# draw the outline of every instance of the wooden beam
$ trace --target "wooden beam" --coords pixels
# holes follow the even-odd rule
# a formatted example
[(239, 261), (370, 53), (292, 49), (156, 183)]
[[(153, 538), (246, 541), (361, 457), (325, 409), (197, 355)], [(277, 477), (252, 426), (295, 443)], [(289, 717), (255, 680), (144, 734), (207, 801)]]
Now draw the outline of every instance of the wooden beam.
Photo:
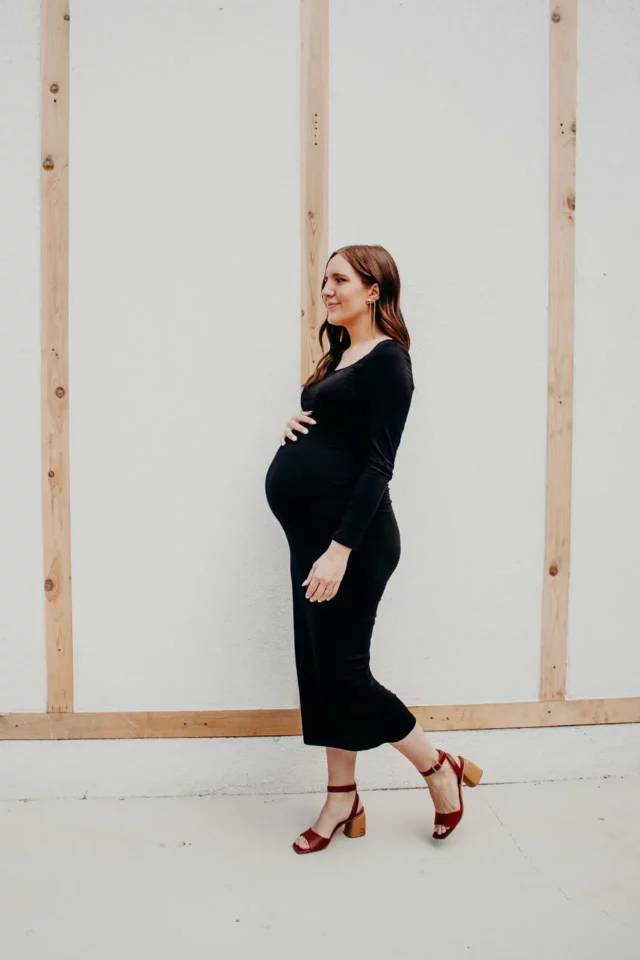
[(302, 0), (302, 220), (301, 227), (302, 261), (301, 380), (302, 384), (312, 372), (323, 351), (319, 343), (318, 332), (326, 313), (321, 297), (321, 288), (328, 252), (328, 132), (329, 83), (328, 68), (329, 16), (329, 0)]
[(69, 464), (69, 330), (68, 326), (69, 202), (69, 0), (42, 0), (41, 13), (41, 401), (44, 583), (47, 673), (47, 711), (65, 713), (73, 710), (73, 678)]
[(542, 659), (540, 696), (543, 701), (562, 700), (566, 695), (567, 648), (570, 559), (573, 404), (574, 329), (574, 233), (576, 133), (577, 0), (561, 0), (553, 6), (550, 28), (550, 258), (547, 459), (545, 563), (542, 608)]
[[(45, 714), (0, 714), (0, 740), (34, 740), (226, 737), (265, 737), (300, 736), (302, 732), (299, 711), (294, 709), (266, 710)], [(640, 722), (640, 698), (622, 698), (566, 701), (496, 703), (459, 705), (415, 706), (409, 708), (425, 730), (442, 732), (456, 730), (501, 729)]]

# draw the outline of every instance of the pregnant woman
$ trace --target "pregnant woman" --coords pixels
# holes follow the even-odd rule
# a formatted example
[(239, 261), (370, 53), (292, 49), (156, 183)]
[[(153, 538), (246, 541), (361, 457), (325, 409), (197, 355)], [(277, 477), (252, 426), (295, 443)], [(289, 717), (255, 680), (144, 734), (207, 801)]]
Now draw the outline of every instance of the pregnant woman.
[(483, 772), (468, 760), (435, 749), (403, 702), (374, 678), (370, 669), (370, 644), (379, 602), (400, 558), (400, 536), (388, 489), (414, 389), (409, 336), (399, 305), (400, 277), (394, 260), (384, 247), (358, 245), (339, 248), (328, 261), (321, 295), (329, 313), (318, 334), (328, 339), (328, 349), (302, 388), (301, 411), (288, 421), (278, 450), (266, 473), (265, 490), (268, 505), (285, 533), (290, 550), (295, 656), (304, 744), (326, 747), (328, 770), (328, 796), (316, 822), (293, 842), (294, 851), (301, 854), (323, 850), (341, 825), (349, 838), (365, 835), (365, 813), (354, 782), (357, 752), (391, 742), (426, 779), (436, 811), (433, 838), (445, 839), (460, 821), (463, 812), (462, 783), (475, 787)]

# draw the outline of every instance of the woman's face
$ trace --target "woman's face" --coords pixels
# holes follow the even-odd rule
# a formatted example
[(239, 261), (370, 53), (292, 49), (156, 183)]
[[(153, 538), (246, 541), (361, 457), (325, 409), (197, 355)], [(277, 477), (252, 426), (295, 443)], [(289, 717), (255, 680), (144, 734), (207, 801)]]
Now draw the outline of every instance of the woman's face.
[(370, 294), (370, 288), (364, 286), (360, 277), (346, 259), (341, 254), (336, 254), (328, 263), (322, 291), (322, 298), (327, 308), (328, 320), (332, 324), (347, 326), (360, 317), (368, 315), (369, 307), (366, 302)]

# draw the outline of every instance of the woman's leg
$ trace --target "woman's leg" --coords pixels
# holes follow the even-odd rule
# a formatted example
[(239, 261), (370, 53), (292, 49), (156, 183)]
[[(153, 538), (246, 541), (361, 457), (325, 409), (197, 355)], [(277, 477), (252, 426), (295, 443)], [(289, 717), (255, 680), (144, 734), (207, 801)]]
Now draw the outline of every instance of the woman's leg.
[[(335, 793), (328, 793), (324, 805), (316, 822), (312, 825), (312, 829), (320, 835), (329, 838), (337, 823), (349, 816), (354, 800), (355, 790)], [(353, 783), (355, 779), (355, 771), (357, 752), (326, 747), (328, 771), (328, 777), (327, 784), (332, 785), (344, 785)], [(301, 847), (308, 848), (308, 843), (305, 837), (299, 836), (296, 843)], [(360, 802), (358, 812), (363, 807)]]
[[(428, 787), (437, 812), (446, 813), (458, 810), (460, 806), (457, 779), (450, 763), (445, 762), (439, 771), (435, 772), (428, 777), (424, 779)], [(438, 757), (438, 752), (426, 735), (417, 721), (416, 726), (406, 738), (391, 744), (414, 765), (419, 772), (427, 770), (435, 763)], [(435, 825), (435, 833), (445, 833), (447, 828), (442, 825)]]

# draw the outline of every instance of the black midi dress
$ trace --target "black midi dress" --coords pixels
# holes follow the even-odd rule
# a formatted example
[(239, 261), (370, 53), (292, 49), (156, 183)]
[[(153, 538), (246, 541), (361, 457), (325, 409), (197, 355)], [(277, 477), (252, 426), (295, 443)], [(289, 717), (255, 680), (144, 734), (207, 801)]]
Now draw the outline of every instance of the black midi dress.
[[(378, 605), (388, 581), (400, 561), (401, 540), (388, 488), (414, 389), (409, 351), (396, 339), (383, 339), (358, 360), (340, 369), (331, 369), (322, 380), (301, 390), (301, 409), (313, 411), (307, 434), (296, 431), (297, 440), (286, 439), (272, 460), (265, 477), (265, 493), (270, 510), (281, 525), (289, 545), (293, 606), (294, 646), (304, 744), (360, 751), (405, 738), (415, 726), (417, 720), (400, 699), (373, 677), (370, 668), (370, 646)], [(302, 586), (315, 562), (334, 540), (351, 548), (343, 578), (334, 597), (321, 603), (305, 599), (308, 586)]]

